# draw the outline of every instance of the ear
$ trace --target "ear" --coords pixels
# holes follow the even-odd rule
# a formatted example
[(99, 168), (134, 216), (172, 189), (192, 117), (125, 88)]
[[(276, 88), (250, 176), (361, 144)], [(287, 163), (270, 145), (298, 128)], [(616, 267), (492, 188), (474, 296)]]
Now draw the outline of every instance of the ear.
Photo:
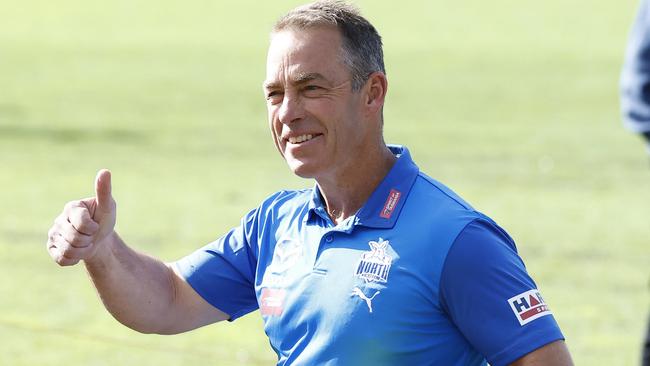
[(365, 96), (365, 100), (364, 100), (366, 109), (369, 114), (381, 113), (383, 107), (387, 89), (387, 79), (384, 73), (380, 72), (373, 72), (369, 77), (364, 88)]

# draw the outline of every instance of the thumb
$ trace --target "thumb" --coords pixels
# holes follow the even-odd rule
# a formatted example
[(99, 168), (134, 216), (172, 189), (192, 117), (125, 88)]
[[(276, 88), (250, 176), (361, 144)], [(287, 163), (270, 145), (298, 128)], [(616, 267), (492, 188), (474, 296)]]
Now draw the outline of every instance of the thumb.
[(98, 173), (95, 180), (96, 206), (95, 214), (95, 218), (100, 218), (106, 214), (110, 214), (113, 210), (114, 202), (112, 197), (111, 176), (110, 170), (105, 169), (101, 169)]

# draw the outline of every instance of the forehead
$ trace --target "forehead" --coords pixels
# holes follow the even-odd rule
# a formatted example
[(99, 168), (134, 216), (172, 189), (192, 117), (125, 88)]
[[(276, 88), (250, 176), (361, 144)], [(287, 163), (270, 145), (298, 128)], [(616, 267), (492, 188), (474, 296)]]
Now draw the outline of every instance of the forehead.
[(273, 34), (271, 40), (267, 57), (266, 84), (280, 82), (291, 81), (304, 74), (319, 74), (329, 78), (335, 78), (341, 73), (347, 71), (341, 57), (341, 36), (338, 30), (332, 27), (320, 27), (308, 29), (286, 29)]

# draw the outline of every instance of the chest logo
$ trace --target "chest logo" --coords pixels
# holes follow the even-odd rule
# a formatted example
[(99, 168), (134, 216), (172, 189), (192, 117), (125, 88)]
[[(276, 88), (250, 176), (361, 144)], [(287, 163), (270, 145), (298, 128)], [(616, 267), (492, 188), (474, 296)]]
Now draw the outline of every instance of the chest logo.
[(372, 313), (372, 301), (376, 295), (377, 296), (380, 292), (380, 291), (375, 292), (371, 297), (367, 297), (361, 289), (357, 287), (355, 287), (352, 292), (351, 296), (358, 296), (363, 300), (365, 301), (370, 313)]
[(268, 269), (273, 274), (282, 274), (296, 265), (303, 256), (303, 248), (301, 242), (286, 238), (280, 240), (276, 245), (272, 262)]
[(366, 282), (374, 282), (387, 283), (389, 271), (392, 263), (392, 257), (386, 253), (389, 245), (389, 241), (379, 238), (379, 241), (370, 241), (369, 244), (371, 250), (362, 254), (359, 262), (357, 266), (355, 275), (361, 278)]

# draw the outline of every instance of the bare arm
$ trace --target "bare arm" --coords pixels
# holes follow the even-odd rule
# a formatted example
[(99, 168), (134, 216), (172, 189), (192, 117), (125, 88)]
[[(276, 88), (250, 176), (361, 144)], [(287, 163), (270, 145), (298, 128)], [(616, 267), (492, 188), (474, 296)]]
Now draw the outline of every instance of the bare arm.
[(564, 341), (560, 340), (548, 344), (528, 354), (511, 364), (511, 366), (572, 366), (573, 364), (571, 357)]
[(106, 171), (99, 171), (96, 182), (96, 197), (68, 203), (50, 230), (47, 246), (48, 251), (54, 260), (61, 266), (73, 265), (83, 260), (90, 276), (106, 308), (118, 321), (135, 330), (146, 333), (172, 334), (189, 330), (228, 318), (229, 316), (210, 305), (199, 295), (168, 265), (154, 258), (135, 251), (127, 246), (114, 230), (116, 211), (116, 206), (111, 194), (110, 172)]
[(145, 333), (174, 334), (194, 329), (218, 321), (228, 319), (228, 315), (218, 310), (208, 303), (199, 295), (168, 265), (152, 257), (135, 251), (127, 246), (116, 233), (112, 233), (102, 247), (109, 253), (103, 253), (85, 261), (86, 268), (107, 310), (119, 321), (130, 328)]

